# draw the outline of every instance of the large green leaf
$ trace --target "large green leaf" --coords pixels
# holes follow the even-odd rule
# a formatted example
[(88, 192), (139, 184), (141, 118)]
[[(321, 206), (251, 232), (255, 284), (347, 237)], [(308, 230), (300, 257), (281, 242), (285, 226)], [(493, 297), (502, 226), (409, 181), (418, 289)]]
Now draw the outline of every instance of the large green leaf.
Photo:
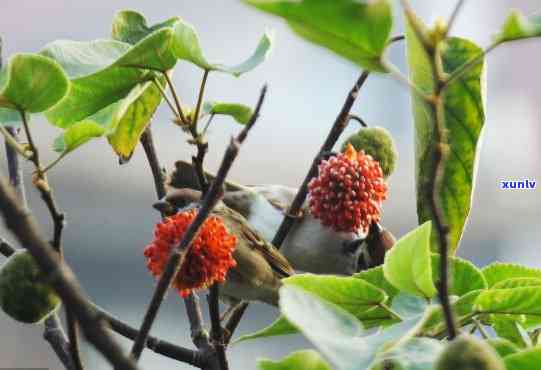
[(163, 22), (158, 23), (152, 26), (147, 26), (147, 21), (143, 15), (137, 12), (129, 10), (124, 10), (117, 13), (113, 19), (112, 32), (112, 38), (119, 41), (125, 42), (129, 44), (135, 44), (151, 33), (162, 28), (174, 26), (175, 23), (181, 19), (178, 17), (173, 17)]
[(274, 361), (266, 359), (262, 359), (258, 360), (258, 369), (263, 370), (331, 370), (330, 366), (322, 359), (319, 353), (313, 350), (305, 350), (303, 351), (298, 351), (291, 354), (279, 361)]
[[(438, 203), (443, 211), (445, 223), (450, 227), (449, 238), (451, 252), (455, 251), (460, 240), (470, 209), (475, 179), (480, 138), (485, 119), (484, 108), (484, 63), (479, 63), (466, 73), (451, 83), (445, 92), (441, 117), (448, 134), (449, 151), (444, 163), (443, 185), (441, 189), (435, 189), (433, 179), (436, 154), (436, 149), (439, 145), (436, 128), (436, 115), (431, 105), (420, 95), (412, 92), (412, 99), (415, 127), (415, 140), (417, 207), (419, 222), (434, 219), (431, 201), (434, 191)], [(431, 66), (430, 58), (411, 26), (406, 26), (407, 54), (411, 81), (424, 93), (431, 96), (435, 91), (436, 79)], [(457, 38), (449, 38), (440, 44), (443, 72), (450, 74), (465, 63), (478, 56), (483, 50), (468, 40)], [(438, 234), (434, 226), (432, 250), (438, 252)]]
[(508, 289), (524, 287), (533, 286), (541, 286), (541, 278), (512, 278), (510, 279), (504, 280), (494, 284), (493, 289)]
[[(66, 75), (59, 64), (43, 56), (35, 54), (17, 54), (10, 58), (8, 65), (0, 80), (0, 108), (6, 108), (25, 111), (31, 113), (36, 113), (44, 111), (53, 106), (65, 96), (69, 88), (69, 82)], [(4, 114), (3, 121), (13, 120), (13, 116)]]
[(506, 369), (509, 370), (530, 370), (538, 369), (541, 362), (541, 347), (536, 347), (534, 348), (528, 349), (508, 356), (504, 358)]
[(132, 89), (131, 93), (125, 98), (119, 106), (113, 118), (113, 132), (108, 137), (109, 142), (113, 149), (123, 162), (130, 158), (142, 134), (145, 130), (162, 100), (162, 96), (160, 90), (156, 87), (154, 82), (147, 82), (138, 85)]
[(482, 270), (483, 275), (484, 275), (488, 285), (488, 287), (492, 287), (496, 284), (503, 281), (510, 279), (519, 278), (536, 278), (541, 279), (541, 270), (526, 267), (521, 265), (508, 263), (503, 263), (497, 262), (484, 267)]
[(234, 103), (216, 102), (206, 102), (203, 107), (203, 112), (207, 114), (222, 115), (227, 115), (232, 117), (237, 122), (241, 124), (247, 124), (250, 120), (253, 113), (252, 109), (248, 106), (241, 104)]
[(389, 0), (360, 0), (303, 0), (297, 1), (275, 0), (243, 0), (247, 3), (265, 12), (280, 16), (286, 20), (294, 32), (305, 39), (328, 49), (368, 70), (385, 72), (381, 62), (381, 57), (387, 44), (392, 26), (392, 10)]
[(205, 70), (214, 71), (218, 71), (238, 76), (250, 71), (266, 60), (271, 49), (272, 43), (272, 35), (267, 32), (264, 34), (252, 55), (240, 64), (232, 66), (228, 66), (218, 63), (209, 62), (205, 57), (199, 42), (199, 38), (193, 26), (185, 21), (180, 21), (175, 24), (174, 31), (175, 37), (172, 49), (177, 58), (188, 61), (196, 65)]
[(474, 308), (478, 313), (499, 314), (526, 315), (541, 316), (541, 305), (538, 303), (541, 302), (541, 286), (526, 287), (507, 289), (492, 289), (484, 291), (477, 297)]
[(297, 287), (285, 285), (280, 291), (280, 308), (285, 317), (298, 328), (308, 340), (312, 342), (319, 350), (337, 369), (364, 370), (373, 362), (378, 352), (385, 343), (401, 338), (408, 338), (415, 334), (419, 325), (419, 319), (417, 318), (397, 324), (381, 333), (365, 336), (359, 321), (353, 316), (339, 307)]
[[(382, 290), (371, 284), (365, 281), (351, 277), (346, 277), (306, 274), (299, 274), (283, 280), (285, 286), (296, 286), (340, 307), (359, 320), (391, 319), (389, 312), (380, 307), (387, 300), (387, 296)], [(282, 316), (268, 326), (254, 333), (242, 336), (236, 342), (274, 336), (293, 334), (299, 332)], [(381, 308), (376, 312), (371, 311), (376, 308)]]
[(426, 222), (398, 240), (391, 250), (386, 254), (383, 269), (385, 278), (398, 289), (404, 292), (429, 298), (433, 297), (437, 293), (432, 278), (432, 270), (430, 248), (430, 244), (431, 222)]
[[(65, 128), (128, 96), (133, 89), (139, 84), (156, 78), (155, 71), (166, 71), (172, 68), (176, 62), (176, 58), (171, 51), (171, 45), (173, 37), (173, 30), (170, 26), (152, 33), (131, 47), (127, 44), (111, 40), (107, 41), (89, 42), (58, 41), (46, 47), (42, 53), (56, 60), (65, 67), (72, 80), (72, 87), (68, 95), (58, 104), (46, 114), (49, 121), (58, 126)], [(89, 65), (84, 65), (89, 55)]]
[(513, 10), (506, 20), (499, 34), (495, 35), (495, 41), (500, 43), (503, 42), (541, 36), (541, 14), (537, 14), (529, 16), (526, 16), (517, 10)]
[[(471, 291), (488, 288), (487, 283), (483, 274), (475, 265), (468, 261), (457, 257), (449, 257), (449, 274), (450, 278), (449, 287), (449, 294), (452, 295), (461, 296)], [(432, 257), (433, 275), (433, 279), (435, 283), (439, 280), (440, 271), (438, 267), (440, 262), (440, 256), (437, 254), (433, 254)]]

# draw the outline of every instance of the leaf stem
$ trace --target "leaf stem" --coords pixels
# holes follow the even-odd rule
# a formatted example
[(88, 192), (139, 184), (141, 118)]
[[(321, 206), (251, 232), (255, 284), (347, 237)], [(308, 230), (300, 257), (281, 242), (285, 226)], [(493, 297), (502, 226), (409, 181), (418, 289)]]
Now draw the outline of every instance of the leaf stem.
[(410, 89), (417, 95), (423, 99), (428, 101), (428, 95), (420, 89), (392, 63), (384, 58), (381, 63), (388, 73), (389, 73), (398, 81)]
[(385, 304), (384, 303), (380, 303), (379, 306), (380, 307), (389, 313), (394, 318), (398, 320), (403, 321), (403, 318), (391, 308)]
[(470, 60), (471, 61), (466, 62), (453, 71), (453, 73), (444, 80), (441, 87), (442, 91), (445, 91), (449, 85), (455, 81), (463, 76), (478, 64), (483, 62), (485, 56), (502, 43), (496, 42), (490, 45), (479, 54), (475, 57)]
[(206, 69), (205, 68), (201, 83), (198, 96), (197, 102), (193, 119), (193, 123), (192, 123), (195, 129), (195, 132), (197, 132), (197, 124), (199, 120), (199, 116), (203, 100), (206, 85), (208, 77), (210, 70)]
[(156, 78), (152, 80), (152, 81), (156, 87), (157, 87), (161, 94), (164, 100), (167, 104), (172, 112), (177, 118), (179, 115), (179, 113), (167, 95), (166, 91), (165, 90), (161, 85), (157, 79)]
[(177, 109), (176, 110), (179, 118), (181, 122), (185, 125), (189, 125), (189, 121), (187, 119), (184, 115), (181, 104), (174, 85), (172, 81), (168, 72), (164, 72), (163, 74), (165, 77), (168, 86), (170, 90), (173, 97), (173, 100), (175, 104)]
[(33, 154), (31, 151), (25, 149), (12, 135), (4, 126), (0, 124), (0, 132), (4, 136), (6, 144), (13, 148), (15, 151), (28, 160), (32, 158)]
[(41, 172), (44, 174), (46, 173), (59, 163), (66, 155), (68, 152), (65, 151), (61, 153), (57, 158), (47, 165), (46, 166)]

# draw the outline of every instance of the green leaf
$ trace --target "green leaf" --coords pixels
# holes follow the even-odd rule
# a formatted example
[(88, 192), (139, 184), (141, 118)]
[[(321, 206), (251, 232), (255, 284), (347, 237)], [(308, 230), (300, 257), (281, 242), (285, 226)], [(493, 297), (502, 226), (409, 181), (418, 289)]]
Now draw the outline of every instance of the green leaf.
[(172, 68), (176, 62), (176, 58), (171, 51), (171, 45), (173, 37), (173, 30), (170, 26), (152, 33), (133, 46), (113, 40), (89, 42), (58, 41), (46, 47), (42, 53), (56, 60), (65, 68), (72, 79), (72, 84), (69, 94), (58, 104), (46, 113), (47, 118), (55, 125), (65, 128), (128, 96), (137, 85), (156, 78), (155, 70), (163, 72)]
[(94, 138), (101, 137), (107, 130), (101, 125), (93, 121), (81, 121), (71, 126), (62, 133), (54, 142), (53, 147), (56, 152), (67, 154)]
[[(360, 320), (388, 320), (392, 319), (388, 311), (381, 309), (380, 305), (387, 300), (386, 294), (380, 289), (365, 281), (351, 277), (346, 277), (305, 274), (298, 274), (283, 280), (283, 283), (287, 286), (296, 286), (318, 296), (326, 301), (336, 304)], [(256, 332), (241, 337), (235, 342), (238, 342), (260, 338), (293, 334), (299, 331), (282, 316), (281, 316), (268, 326)], [(372, 311), (376, 308), (380, 309), (377, 311)]]
[(422, 314), (426, 310), (427, 304), (426, 300), (420, 297), (404, 293), (400, 293), (394, 298), (392, 302), (391, 309), (396, 313), (402, 318), (410, 318), (418, 316)]
[(243, 124), (247, 124), (250, 120), (253, 113), (252, 109), (248, 106), (241, 104), (232, 103), (216, 102), (206, 102), (203, 107), (203, 112), (207, 114), (213, 114), (228, 115), (235, 119), (238, 123)]
[(381, 58), (389, 39), (390, 32), (392, 28), (392, 9), (389, 1), (385, 0), (362, 1), (354, 0), (303, 0), (295, 1), (273, 0), (244, 0), (244, 2), (261, 10), (284, 18), (295, 33), (301, 37), (311, 42), (324, 47), (368, 70), (383, 72), (386, 71), (381, 62)]
[(417, 318), (399, 323), (384, 331), (373, 335), (363, 336), (363, 330), (358, 320), (353, 316), (339, 307), (297, 287), (286, 285), (280, 289), (280, 308), (285, 317), (300, 330), (337, 369), (356, 369), (363, 370), (369, 367), (381, 347), (387, 342), (401, 338), (408, 338), (415, 334), (419, 325), (419, 319)]
[(490, 315), (489, 322), (491, 326), (499, 337), (503, 338), (508, 341), (512, 343), (516, 346), (521, 348), (525, 348), (531, 345), (531, 341), (527, 333), (519, 322), (509, 316), (499, 315)]
[(383, 269), (385, 278), (398, 289), (404, 292), (429, 298), (433, 297), (437, 293), (432, 278), (432, 271), (430, 249), (430, 244), (431, 222), (426, 222), (398, 240), (392, 249), (386, 253)]
[(313, 350), (305, 350), (303, 351), (298, 351), (291, 354), (279, 361), (274, 361), (266, 359), (262, 359), (258, 360), (258, 369), (263, 370), (331, 370), (330, 366), (323, 360), (319, 353)]
[(541, 279), (537, 278), (513, 278), (504, 280), (494, 284), (493, 289), (508, 289), (524, 287), (535, 286), (541, 286)]
[(413, 338), (398, 346), (394, 347), (378, 356), (377, 361), (382, 364), (387, 365), (381, 369), (419, 370), (434, 370), (433, 366), (438, 357), (443, 350), (444, 346), (442, 342), (434, 339), (426, 338)]
[[(435, 190), (438, 204), (442, 208), (445, 223), (450, 227), (449, 244), (451, 252), (454, 253), (460, 240), (470, 209), (476, 173), (480, 138), (485, 119), (484, 106), (485, 102), (484, 63), (481, 62), (448, 86), (444, 98), (441, 117), (448, 135), (449, 150), (444, 163), (443, 185), (441, 190), (434, 189), (433, 176), (437, 156), (436, 151), (439, 145), (436, 127), (436, 116), (434, 110), (426, 100), (418, 94), (413, 93), (412, 100), (415, 125), (415, 147), (417, 202), (417, 210), (420, 223), (434, 219), (432, 207), (432, 198)], [(429, 95), (434, 94), (437, 79), (432, 70), (430, 58), (409, 23), (406, 28), (407, 54), (411, 81), (423, 92)], [(445, 73), (450, 74), (465, 63), (478, 56), (482, 51), (478, 46), (467, 40), (458, 38), (450, 38), (441, 43), (440, 50), (442, 58), (442, 66)], [(438, 252), (439, 239), (435, 225), (432, 237), (432, 251)]]
[(541, 302), (541, 286), (533, 286), (531, 287), (526, 287), (507, 289), (492, 289), (484, 291), (477, 298), (474, 309), (479, 313), (500, 314), (525, 315), (541, 316), (541, 305), (538, 303)]
[(276, 336), (280, 336), (293, 334), (297, 334), (298, 331), (285, 317), (281, 316), (269, 325), (262, 329), (250, 334), (243, 335), (234, 341), (233, 340), (233, 344), (239, 343), (244, 341)]
[(384, 275), (383, 266), (378, 266), (357, 273), (353, 275), (353, 277), (361, 279), (377, 287), (385, 292), (389, 296), (389, 301), (392, 301), (393, 299), (400, 291), (391, 284), (387, 280)]
[(487, 340), (487, 343), (493, 347), (500, 356), (500, 357), (504, 358), (509, 355), (516, 353), (520, 351), (519, 347), (518, 347), (510, 341), (506, 339), (502, 338), (492, 338)]
[(351, 277), (344, 277), (328, 275), (302, 274), (298, 274), (282, 280), (284, 285), (299, 287), (327, 301), (334, 303), (351, 314), (357, 316), (366, 311), (383, 303), (387, 300), (387, 296), (383, 291), (369, 283), (362, 280)]
[(521, 39), (541, 36), (541, 14), (526, 16), (517, 10), (513, 10), (507, 18), (500, 33), (495, 36), (495, 42), (500, 43)]
[(150, 26), (147, 25), (147, 21), (143, 15), (137, 12), (129, 10), (123, 10), (116, 14), (113, 20), (112, 32), (111, 36), (115, 40), (121, 41), (132, 45), (137, 43), (154, 31), (167, 27), (172, 27), (181, 18), (177, 17), (173, 17), (163, 22)]
[[(34, 54), (17, 54), (10, 58), (4, 77), (0, 81), (0, 108), (6, 108), (20, 110), (30, 113), (36, 113), (44, 111), (53, 106), (65, 96), (69, 88), (69, 82), (66, 75), (58, 63), (40, 55)], [(15, 116), (5, 113), (4, 112), (2, 121), (13, 121)]]
[[(487, 283), (483, 274), (475, 265), (468, 261), (457, 257), (449, 257), (449, 274), (450, 278), (449, 287), (449, 294), (452, 295), (461, 296), (471, 291), (488, 288)], [(433, 280), (435, 283), (439, 281), (439, 268), (440, 258), (439, 254), (432, 254)]]
[(522, 370), (537, 369), (541, 361), (541, 348), (537, 347), (519, 352), (508, 356), (504, 358), (506, 369), (509, 370)]
[(115, 152), (121, 159), (124, 162), (130, 158), (141, 136), (145, 130), (162, 100), (162, 96), (160, 91), (153, 82), (146, 82), (135, 87), (125, 99), (123, 99), (117, 110), (113, 119), (113, 132), (108, 136), (108, 140)]
[(482, 272), (488, 284), (489, 288), (502, 281), (514, 278), (537, 278), (541, 279), (541, 270), (530, 268), (520, 265), (516, 264), (504, 263), (497, 262), (487, 266), (482, 269)]
[(266, 60), (271, 49), (272, 43), (272, 36), (268, 31), (264, 34), (252, 55), (242, 63), (234, 66), (228, 66), (218, 63), (212, 63), (208, 61), (204, 55), (199, 42), (199, 38), (193, 26), (185, 21), (180, 21), (175, 24), (174, 30), (175, 38), (172, 45), (172, 50), (178, 59), (182, 59), (190, 62), (205, 70), (214, 71), (218, 71), (231, 74), (237, 77), (245, 73), (250, 71)]

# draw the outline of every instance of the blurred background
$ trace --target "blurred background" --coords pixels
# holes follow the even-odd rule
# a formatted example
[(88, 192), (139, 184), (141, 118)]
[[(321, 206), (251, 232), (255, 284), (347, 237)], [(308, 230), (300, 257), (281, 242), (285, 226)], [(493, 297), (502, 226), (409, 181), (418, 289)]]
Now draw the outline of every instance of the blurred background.
[[(117, 10), (132, 9), (144, 13), (151, 24), (178, 14), (197, 28), (204, 49), (210, 59), (233, 63), (250, 54), (265, 28), (275, 29), (275, 47), (269, 60), (252, 72), (238, 79), (216, 73), (210, 76), (205, 98), (255, 104), (260, 87), (267, 81), (270, 90), (261, 116), (233, 168), (230, 178), (247, 184), (276, 183), (298, 187), (348, 93), (360, 72), (358, 68), (325, 50), (307, 43), (296, 37), (281, 20), (260, 13), (236, 0), (153, 0), (79, 1), (57, 0), (2, 0), (0, 7), (0, 33), (4, 39), (4, 56), (19, 52), (36, 52), (49, 42), (59, 39), (88, 40), (108, 37), (112, 18)], [(89, 296), (100, 305), (135, 326), (139, 326), (155, 285), (145, 267), (142, 250), (152, 237), (153, 228), (160, 216), (149, 207), (156, 198), (143, 151), (139, 147), (129, 164), (121, 166), (104, 139), (83, 146), (49, 174), (61, 209), (67, 213), (68, 225), (64, 235), (65, 255)], [(511, 192), (500, 190), (500, 180), (530, 178), (541, 182), (541, 74), (537, 72), (541, 61), (541, 40), (531, 40), (501, 47), (489, 55), (487, 117), (473, 207), (459, 253), (481, 266), (495, 260), (524, 263), (541, 268), (541, 201), (540, 190)], [(363, 89), (353, 110), (370, 124), (385, 127), (394, 135), (400, 154), (398, 170), (390, 178), (390, 199), (385, 203), (383, 223), (399, 237), (416, 225), (413, 167), (413, 129), (408, 93), (404, 87), (386, 76), (372, 75)], [(47, 343), (42, 340), (42, 327), (17, 324), (0, 311), (0, 368), (61, 367)], [(487, 45), (511, 8), (518, 8), (527, 14), (540, 10), (538, 0), (479, 0), (467, 2), (454, 28), (454, 33)], [(255, 369), (256, 357), (279, 358), (293, 350), (310, 346), (297, 336), (240, 343), (229, 351), (231, 369)], [(189, 159), (193, 149), (186, 144), (187, 137), (170, 122), (171, 115), (163, 105), (153, 119), (153, 129), (162, 164), (170, 168), (176, 159)], [(176, 294), (170, 294), (151, 334), (191, 347), (184, 308)], [(229, 136), (239, 128), (227, 118), (220, 118), (212, 125), (207, 166), (213, 170), (217, 168)], [(191, 65), (180, 61), (173, 76), (184, 103), (193, 103), (202, 72)], [(278, 312), (261, 304), (253, 304), (237, 333), (244, 333), (258, 329), (272, 321)], [(429, 24), (439, 16), (448, 17), (456, 1), (416, 0), (411, 3)], [(54, 158), (51, 145), (59, 131), (37, 116), (32, 122), (45, 163)], [(147, 350), (143, 353), (142, 368), (157, 370), (190, 367), (158, 356)], [(46, 232), (51, 228), (47, 212), (34, 190), (29, 190), (31, 209)], [(109, 369), (100, 356), (85, 345), (84, 358), (88, 369)], [(405, 69), (404, 46), (397, 44), (390, 49), (390, 57), (400, 68)], [(399, 16), (393, 34), (402, 34), (403, 22)], [(7, 174), (2, 147), (0, 173)], [(26, 166), (27, 184), (32, 167)], [(10, 238), (3, 228), (1, 236)], [(127, 349), (132, 343), (122, 340)], [(353, 124), (346, 134), (354, 132)]]

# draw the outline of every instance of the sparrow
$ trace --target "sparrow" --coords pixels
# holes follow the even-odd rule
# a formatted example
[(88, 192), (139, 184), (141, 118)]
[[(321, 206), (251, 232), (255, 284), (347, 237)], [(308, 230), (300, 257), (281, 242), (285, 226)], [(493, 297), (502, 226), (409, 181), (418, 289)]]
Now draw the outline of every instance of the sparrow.
[[(371, 228), (369, 233), (365, 234), (350, 232), (337, 232), (322, 224), (310, 214), (305, 204), (280, 248), (280, 252), (286, 257), (295, 270), (305, 272), (320, 274), (350, 275), (361, 270), (374, 266), (384, 253), (374, 243), (376, 231), (384, 230), (380, 224), (378, 228)], [(264, 185), (246, 186), (229, 181), (225, 185), (226, 191), (222, 200), (227, 206), (241, 214), (254, 229), (258, 231), (263, 238), (268, 241), (272, 240), (297, 192), (297, 189), (281, 185)], [(164, 200), (168, 207), (181, 208), (183, 204), (177, 194), (178, 188), (186, 188), (199, 189), (198, 181), (192, 166), (188, 163), (183, 161), (177, 161), (174, 169), (167, 180), (168, 192)], [(206, 173), (209, 179), (213, 178), (212, 174)], [(377, 258), (370, 257), (374, 253), (378, 254)]]
[[(278, 306), (278, 291), (282, 284), (282, 279), (294, 275), (295, 271), (286, 258), (272, 245), (263, 238), (248, 222), (243, 215), (227, 206), (224, 201), (219, 201), (210, 213), (222, 219), (229, 232), (236, 236), (237, 242), (233, 255), (237, 265), (228, 271), (225, 282), (220, 285), (220, 298), (232, 306), (242, 301), (260, 301), (274, 306)], [(174, 193), (174, 203), (180, 208), (193, 207), (201, 199), (201, 192), (191, 189), (177, 189)], [(155, 208), (163, 209), (164, 204), (173, 201), (170, 193), (165, 199), (155, 204)]]

